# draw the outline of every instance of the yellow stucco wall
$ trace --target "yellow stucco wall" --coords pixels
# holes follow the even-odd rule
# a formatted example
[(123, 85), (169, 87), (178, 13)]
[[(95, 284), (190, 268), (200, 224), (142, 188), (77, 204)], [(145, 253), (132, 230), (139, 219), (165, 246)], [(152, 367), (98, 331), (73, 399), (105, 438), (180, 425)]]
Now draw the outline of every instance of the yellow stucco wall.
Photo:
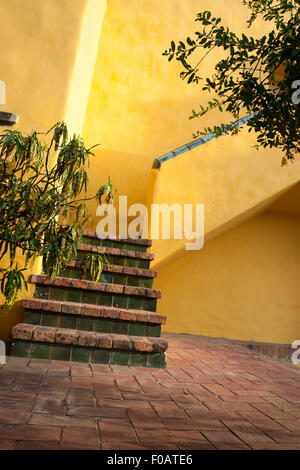
[[(107, 0), (86, 0), (83, 14), (78, 15), (81, 23), (77, 45), (76, 55), (72, 71), (72, 76), (69, 85), (64, 119), (68, 125), (70, 134), (74, 132), (81, 134), (83, 128), (90, 89), (92, 85), (93, 76), (97, 57), (99, 41), (101, 36), (103, 22), (107, 4)], [(73, 4), (72, 9), (75, 9)]]
[[(16, 127), (25, 132), (47, 130), (55, 123), (64, 119), (68, 124), (71, 131), (81, 132), (84, 118), (89, 90), (91, 83), (106, 4), (106, 0), (8, 0), (0, 0), (0, 16), (1, 20), (0, 37), (0, 79), (6, 83), (6, 105), (0, 105), (0, 111), (16, 112), (20, 117)], [(0, 311), (0, 338), (7, 338), (11, 327), (22, 319), (23, 311), (19, 300), (11, 311)], [(19, 294), (21, 299), (32, 294), (33, 287), (27, 292), (23, 291)], [(40, 268), (40, 260), (32, 267), (32, 272), (38, 272)], [(1, 265), (6, 265), (7, 260), (3, 259)], [(0, 304), (4, 301), (0, 296)]]
[(47, 130), (55, 122), (64, 117), (70, 82), (71, 81), (81, 27), (81, 20), (85, 10), (87, 0), (64, 0), (60, 1), (46, 0), (41, 1), (31, 0), (22, 1), (18, 0), (0, 0), (1, 27), (0, 32), (0, 66), (1, 80), (5, 81), (7, 89), (7, 104), (0, 109), (18, 113), (20, 117), (18, 127), (24, 131), (38, 130), (42, 131)]
[[(244, 220), (253, 216), (253, 209), (259, 211), (270, 198), (274, 197), (300, 180), (300, 160), (282, 169), (281, 165), (282, 153), (276, 150), (268, 150), (262, 149), (258, 151), (252, 148), (255, 142), (255, 137), (244, 128), (238, 136), (223, 136), (164, 163), (159, 170), (152, 170), (153, 176), (149, 182), (148, 197), (148, 203), (169, 204), (177, 203), (182, 204), (205, 204), (205, 237), (206, 241)], [(153, 246), (156, 256), (153, 266), (158, 268), (184, 253), (186, 240), (172, 240), (153, 240)]]
[(154, 287), (162, 289), (163, 295), (158, 304), (158, 311), (168, 316), (165, 331), (204, 335), (223, 338), (283, 343), (289, 344), (300, 337), (300, 293), (299, 289), (300, 265), (300, 247), (299, 243), (300, 231), (300, 221), (299, 217), (272, 212), (266, 212), (229, 231), (206, 245), (203, 250), (183, 257), (159, 270), (159, 275)]
[[(177, 40), (185, 38), (199, 28), (199, 24), (193, 21), (200, 10), (211, 9), (236, 31), (241, 32), (249, 15), (247, 8), (243, 7), (240, 0), (230, 0), (230, 8), (228, 8), (229, 0), (219, 0), (215, 2), (207, 0), (119, 0), (110, 0), (108, 3), (93, 81), (88, 104), (83, 135), (89, 144), (101, 143), (90, 171), (90, 194), (94, 194), (102, 177), (109, 173), (120, 194), (127, 195), (129, 204), (146, 202), (148, 180), (153, 159), (191, 140), (192, 134), (200, 123), (188, 119), (192, 109), (207, 98), (197, 85), (188, 85), (179, 78), (180, 67), (177, 61), (169, 63), (162, 53), (168, 47), (172, 39)], [(203, 73), (209, 74), (218, 56), (213, 54), (208, 56), (203, 66)], [(214, 114), (205, 122), (213, 125), (220, 121), (221, 117)], [(253, 30), (253, 34), (260, 33), (264, 25), (259, 21)], [(96, 204), (91, 204), (91, 212), (95, 216)]]

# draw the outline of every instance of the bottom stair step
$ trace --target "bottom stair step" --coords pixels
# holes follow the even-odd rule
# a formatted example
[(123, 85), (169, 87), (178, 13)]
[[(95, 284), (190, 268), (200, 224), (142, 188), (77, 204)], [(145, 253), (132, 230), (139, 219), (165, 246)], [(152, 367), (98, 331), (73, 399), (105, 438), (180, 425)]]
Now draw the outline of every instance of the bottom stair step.
[(101, 333), (61, 328), (33, 325), (24, 323), (20, 323), (11, 329), (12, 343), (11, 355), (16, 356), (78, 362), (83, 362), (109, 364), (136, 365), (151, 367), (165, 367), (165, 359), (164, 352), (167, 350), (168, 344), (164, 338), (133, 336)]

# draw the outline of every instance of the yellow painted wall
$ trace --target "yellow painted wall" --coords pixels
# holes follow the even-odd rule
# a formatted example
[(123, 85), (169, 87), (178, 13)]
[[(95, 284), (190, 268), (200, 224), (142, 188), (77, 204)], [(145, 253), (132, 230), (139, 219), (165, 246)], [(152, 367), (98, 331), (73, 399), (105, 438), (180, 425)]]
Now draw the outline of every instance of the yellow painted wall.
[(5, 81), (7, 89), (7, 104), (0, 109), (16, 113), (20, 115), (18, 127), (24, 131), (38, 130), (45, 131), (57, 121), (65, 117), (66, 106), (75, 63), (82, 24), (82, 18), (85, 12), (88, 0), (63, 0), (59, 1), (47, 0), (40, 1), (32, 0), (0, 0), (0, 15), (1, 19), (0, 40), (0, 68), (1, 80)]
[(159, 270), (158, 278), (155, 282), (155, 287), (161, 289), (164, 294), (158, 304), (158, 311), (167, 315), (166, 331), (205, 335), (213, 337), (283, 343), (289, 344), (300, 337), (300, 292), (299, 288), (300, 268), (300, 218), (273, 212), (266, 212), (231, 230), (208, 243), (202, 251), (187, 255)]
[[(153, 178), (149, 185), (148, 203), (156, 203), (205, 204), (205, 236), (207, 241), (221, 232), (239, 224), (243, 219), (253, 216), (253, 209), (259, 211), (270, 198), (274, 197), (300, 180), (300, 160), (286, 167), (281, 167), (282, 152), (275, 150), (268, 150), (262, 149), (257, 151), (251, 147), (255, 142), (254, 136), (244, 128), (238, 136), (223, 136), (164, 163), (159, 170), (152, 170)], [(184, 254), (186, 240), (172, 240), (153, 240), (153, 246), (156, 256), (153, 266), (157, 268)]]
[[(26, 132), (34, 130), (44, 131), (50, 128), (54, 123), (64, 119), (72, 131), (81, 132), (89, 90), (93, 73), (106, 5), (106, 0), (0, 0), (0, 16), (1, 20), (0, 37), (0, 79), (6, 83), (6, 105), (0, 105), (0, 110), (18, 113), (20, 118), (16, 128)], [(22, 319), (23, 311), (19, 300), (11, 312), (0, 311), (0, 338), (8, 337), (10, 328)], [(20, 292), (20, 299), (31, 295), (33, 288), (27, 292)], [(37, 262), (31, 271), (36, 272), (40, 271), (40, 262)], [(2, 260), (2, 266), (6, 264), (7, 260)], [(4, 300), (0, 297), (0, 304)]]
[[(169, 46), (171, 39), (180, 40), (198, 29), (200, 24), (193, 21), (200, 10), (211, 9), (237, 32), (244, 30), (249, 13), (239, 0), (156, 0), (110, 0), (108, 3), (93, 81), (88, 104), (83, 135), (89, 144), (101, 143), (90, 171), (90, 194), (94, 194), (102, 178), (109, 173), (120, 194), (128, 196), (129, 204), (146, 202), (148, 180), (153, 159), (191, 140), (192, 134), (200, 123), (188, 120), (192, 109), (207, 98), (197, 85), (188, 85), (179, 78), (180, 67), (177, 61), (169, 63), (162, 53)], [(210, 73), (217, 57), (214, 53), (203, 63), (203, 73)], [(214, 113), (205, 123), (214, 125), (219, 122), (221, 118)], [(254, 35), (267, 26), (259, 21), (253, 30)], [(96, 205), (91, 203), (91, 213), (95, 215)], [(248, 142), (244, 142), (242, 146), (248, 146)]]
[[(81, 23), (79, 35), (77, 42), (77, 47), (75, 60), (73, 66), (71, 79), (69, 85), (64, 118), (69, 128), (70, 134), (74, 132), (81, 134), (83, 128), (90, 89), (92, 85), (93, 76), (97, 57), (99, 42), (101, 35), (104, 17), (106, 9), (107, 0), (86, 0), (83, 14), (79, 16)], [(72, 4), (72, 9), (76, 11), (74, 4)]]

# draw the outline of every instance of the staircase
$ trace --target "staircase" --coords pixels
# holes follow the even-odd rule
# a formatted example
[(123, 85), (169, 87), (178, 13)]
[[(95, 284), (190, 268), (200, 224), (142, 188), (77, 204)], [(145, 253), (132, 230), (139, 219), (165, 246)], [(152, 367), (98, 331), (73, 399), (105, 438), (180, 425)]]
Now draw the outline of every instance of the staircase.
[[(84, 232), (83, 244), (79, 245), (77, 259), (72, 261), (61, 275), (53, 280), (44, 275), (31, 275), (30, 283), (35, 284), (34, 296), (23, 301), (25, 312), (24, 322), (11, 329), (12, 343), (11, 356), (103, 364), (114, 364), (150, 367), (165, 367), (165, 351), (168, 345), (161, 336), (161, 325), (166, 323), (166, 317), (156, 313), (157, 299), (161, 297), (161, 292), (152, 289), (154, 279), (157, 275), (156, 271), (149, 270), (150, 263), (155, 257), (146, 250), (152, 245), (150, 240), (114, 239), (99, 240), (94, 232)], [(99, 281), (95, 283), (90, 278), (88, 271), (82, 279), (81, 261), (87, 253), (98, 252), (106, 253), (111, 265), (105, 265)]]

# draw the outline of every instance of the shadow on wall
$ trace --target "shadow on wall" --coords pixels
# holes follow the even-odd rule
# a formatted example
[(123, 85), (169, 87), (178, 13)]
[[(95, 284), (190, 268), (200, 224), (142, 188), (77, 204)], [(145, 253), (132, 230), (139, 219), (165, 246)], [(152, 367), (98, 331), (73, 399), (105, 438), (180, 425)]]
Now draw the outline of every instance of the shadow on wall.
[[(108, 150), (101, 150), (101, 146), (99, 150), (94, 151), (96, 157), (91, 157), (90, 163), (91, 163), (88, 173), (89, 182), (88, 187), (88, 197), (94, 196), (102, 183), (106, 183), (109, 176), (117, 191), (114, 195), (116, 199), (115, 202), (117, 206), (119, 196), (128, 196), (128, 205), (136, 203), (145, 203), (148, 182), (151, 166), (143, 164), (144, 155), (133, 154)], [(98, 204), (96, 201), (90, 201), (88, 204), (90, 214), (95, 217)]]
[(300, 292), (298, 286), (300, 271), (299, 256), (300, 217), (266, 211), (206, 244), (202, 251), (191, 253), (160, 269), (154, 288), (162, 290), (163, 294), (158, 306), (158, 311), (168, 317), (166, 331), (240, 340), (290, 344), (300, 337)]

